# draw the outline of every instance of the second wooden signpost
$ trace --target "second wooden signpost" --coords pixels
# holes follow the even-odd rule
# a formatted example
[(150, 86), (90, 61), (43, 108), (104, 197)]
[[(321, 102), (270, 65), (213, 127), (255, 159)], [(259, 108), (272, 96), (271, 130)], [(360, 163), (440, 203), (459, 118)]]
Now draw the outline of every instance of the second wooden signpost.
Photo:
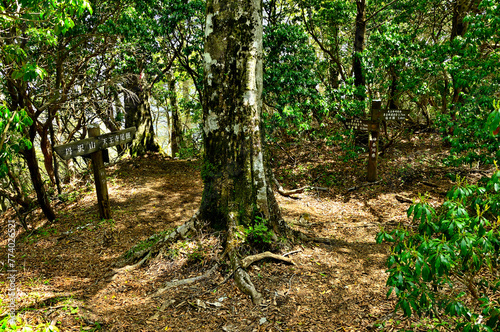
[(98, 202), (99, 214), (101, 219), (112, 219), (109, 202), (106, 174), (102, 154), (102, 150), (110, 147), (127, 143), (132, 141), (136, 131), (135, 127), (128, 128), (123, 130), (111, 133), (100, 135), (100, 128), (96, 125), (88, 126), (88, 138), (78, 141), (54, 147), (54, 149), (62, 159), (67, 160), (76, 156), (91, 155), (93, 171), (96, 189), (96, 193)]
[(375, 182), (377, 179), (378, 148), (380, 120), (394, 120), (403, 121), (408, 115), (410, 111), (404, 110), (391, 109), (382, 111), (381, 108), (381, 100), (372, 100), (370, 120), (356, 119), (349, 119), (347, 122), (347, 126), (351, 129), (361, 131), (368, 131), (369, 135), (368, 142), (368, 157), (367, 180), (369, 182)]

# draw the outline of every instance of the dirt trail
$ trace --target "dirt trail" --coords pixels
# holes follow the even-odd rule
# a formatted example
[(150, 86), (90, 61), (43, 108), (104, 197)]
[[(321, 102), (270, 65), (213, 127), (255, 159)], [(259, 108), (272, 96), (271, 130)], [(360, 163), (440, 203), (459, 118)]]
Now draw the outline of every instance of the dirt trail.
[[(442, 151), (422, 143), (416, 152), (414, 143), (406, 142), (380, 161), (381, 183), (350, 191), (346, 190), (362, 182), (363, 157), (344, 164), (333, 158), (335, 152), (301, 147), (294, 151), (298, 164), (285, 163), (276, 166), (276, 174), (287, 186), (308, 184), (320, 175), (319, 185), (331, 185), (330, 191), (310, 191), (290, 197), (277, 196), (285, 218), (292, 226), (317, 236), (336, 239), (335, 245), (295, 245), (290, 251), (300, 251), (291, 255), (297, 266), (263, 260), (253, 265), (249, 272), (256, 286), (266, 298), (265, 306), (254, 307), (246, 296), (239, 292), (231, 279), (224, 283), (226, 270), (223, 265), (209, 280), (169, 290), (158, 297), (150, 297), (164, 282), (200, 275), (209, 269), (220, 253), (220, 244), (217, 238), (206, 236), (177, 243), (159, 260), (141, 269), (111, 279), (112, 263), (134, 245), (156, 233), (172, 228), (186, 221), (196, 211), (201, 199), (202, 186), (199, 161), (176, 161), (157, 155), (124, 161), (107, 168), (113, 221), (98, 221), (93, 184), (88, 180), (80, 182), (76, 191), (66, 196), (67, 201), (56, 206), (58, 219), (54, 224), (44, 224), (43, 219), (30, 220), (40, 228), (29, 237), (24, 234), (17, 238), (19, 307), (18, 312), (32, 324), (43, 321), (55, 321), (61, 331), (359, 331), (369, 331), (376, 321), (390, 316), (394, 302), (386, 299), (385, 260), (390, 247), (374, 243), (380, 226), (390, 227), (407, 222), (406, 211), (410, 204), (401, 201), (401, 197), (415, 199), (418, 192), (430, 192), (431, 202), (438, 204), (451, 184), (444, 171), (434, 167), (433, 162)], [(303, 212), (311, 216), (305, 223), (298, 221)], [(2, 288), (2, 299), (6, 302), (6, 291)], [(2, 217), (6, 220), (13, 216), (7, 213)], [(410, 154), (403, 149), (415, 149)], [(6, 227), (6, 221), (2, 226), (2, 235)]]

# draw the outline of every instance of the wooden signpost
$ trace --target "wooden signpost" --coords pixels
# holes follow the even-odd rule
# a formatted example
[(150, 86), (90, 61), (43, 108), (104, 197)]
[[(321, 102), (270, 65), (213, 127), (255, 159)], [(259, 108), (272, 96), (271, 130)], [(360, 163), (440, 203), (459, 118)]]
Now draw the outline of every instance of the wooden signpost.
[(377, 178), (378, 147), (379, 133), (379, 125), (381, 120), (392, 120), (403, 121), (411, 111), (393, 109), (381, 111), (381, 100), (373, 100), (371, 110), (371, 120), (353, 119), (347, 120), (347, 126), (351, 129), (362, 131), (369, 131), (368, 148), (369, 146), (367, 177), (367, 181), (371, 182), (375, 182)]
[(95, 125), (88, 128), (88, 134), (89, 138), (74, 142), (54, 147), (59, 156), (65, 160), (78, 156), (89, 155), (91, 156), (94, 176), (99, 210), (100, 219), (111, 219), (111, 215), (109, 203), (106, 175), (102, 154), (102, 150), (110, 147), (127, 143), (132, 141), (136, 131), (135, 127), (128, 128), (123, 130), (111, 133), (100, 135), (100, 131), (99, 126)]

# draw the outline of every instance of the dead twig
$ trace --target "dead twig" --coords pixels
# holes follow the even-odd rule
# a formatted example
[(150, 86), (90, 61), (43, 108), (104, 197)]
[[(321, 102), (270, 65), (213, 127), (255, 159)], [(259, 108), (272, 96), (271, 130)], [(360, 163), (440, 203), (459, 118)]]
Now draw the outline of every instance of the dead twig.
[(380, 180), (378, 181), (365, 183), (357, 186), (352, 187), (347, 190), (349, 192), (353, 191), (366, 186), (370, 186), (375, 185), (380, 183), (381, 182)]
[(406, 203), (413, 203), (413, 200), (407, 197), (397, 194), (396, 193), (395, 197), (399, 202)]
[(296, 253), (304, 251), (302, 249), (298, 249), (298, 250), (293, 251), (283, 254), (283, 257), (285, 257), (289, 255), (295, 254)]

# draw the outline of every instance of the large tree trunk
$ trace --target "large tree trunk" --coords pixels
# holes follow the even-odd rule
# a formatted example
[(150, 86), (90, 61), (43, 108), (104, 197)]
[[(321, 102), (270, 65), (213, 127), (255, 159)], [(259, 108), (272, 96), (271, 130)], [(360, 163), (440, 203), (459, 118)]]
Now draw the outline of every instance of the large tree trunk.
[(148, 152), (157, 152), (161, 151), (161, 147), (157, 141), (154, 129), (151, 113), (151, 106), (149, 102), (150, 93), (149, 89), (145, 89), (140, 77), (136, 75), (132, 75), (128, 89), (132, 91), (135, 95), (129, 95), (125, 97), (125, 110), (126, 114), (125, 119), (125, 126), (126, 128), (134, 126), (137, 130), (135, 136), (135, 138), (130, 147), (130, 152), (132, 156), (144, 155)]
[(202, 219), (208, 220), (215, 226), (229, 227), (232, 218), (237, 224), (248, 225), (252, 224), (257, 216), (265, 219), (276, 233), (281, 233), (279, 222), (281, 217), (271, 186), (270, 174), (265, 155), (263, 126), (261, 122), (263, 77), (262, 66), (262, 9), (260, 0), (227, 1), (208, 1), (207, 6), (206, 39), (205, 44), (204, 131), (205, 163), (202, 173), (205, 185), (200, 212)]
[(256, 219), (264, 221), (273, 234), (275, 240), (277, 235), (286, 235), (288, 229), (283, 220), (272, 190), (270, 169), (267, 162), (262, 121), (261, 122), (263, 77), (262, 60), (262, 4), (260, 0), (215, 1), (209, 0), (207, 4), (205, 51), (205, 72), (203, 109), (205, 158), (202, 173), (204, 181), (204, 189), (199, 216), (215, 228), (228, 230), (227, 249), (234, 271), (235, 282), (243, 292), (251, 296), (254, 303), (259, 303), (261, 299), (260, 294), (256, 291), (239, 261), (236, 254), (237, 246), (232, 233), (239, 224), (245, 227), (255, 224)]
[[(250, 262), (267, 257), (283, 259), (277, 255), (265, 253), (240, 259), (240, 250), (242, 245), (253, 245), (241, 236), (243, 228), (253, 225), (257, 222), (266, 226), (268, 230), (269, 240), (276, 240), (280, 237), (292, 239), (292, 237), (307, 238), (291, 230), (283, 220), (272, 190), (271, 171), (267, 162), (262, 121), (262, 91), (263, 79), (262, 56), (262, 0), (208, 0), (207, 11), (205, 43), (205, 71), (203, 109), (203, 124), (205, 153), (202, 174), (204, 189), (200, 209), (189, 221), (164, 237), (150, 249), (134, 253), (132, 258), (134, 262), (141, 259), (138, 263), (124, 267), (119, 271), (126, 271), (139, 267), (151, 257), (158, 255), (166, 245), (191, 234), (205, 226), (221, 231), (225, 234), (225, 249), (222, 256), (230, 261), (234, 280), (240, 290), (251, 297), (254, 304), (261, 304), (262, 296), (255, 288), (246, 270)], [(196, 281), (207, 276), (207, 275), (170, 283), (175, 286)]]

